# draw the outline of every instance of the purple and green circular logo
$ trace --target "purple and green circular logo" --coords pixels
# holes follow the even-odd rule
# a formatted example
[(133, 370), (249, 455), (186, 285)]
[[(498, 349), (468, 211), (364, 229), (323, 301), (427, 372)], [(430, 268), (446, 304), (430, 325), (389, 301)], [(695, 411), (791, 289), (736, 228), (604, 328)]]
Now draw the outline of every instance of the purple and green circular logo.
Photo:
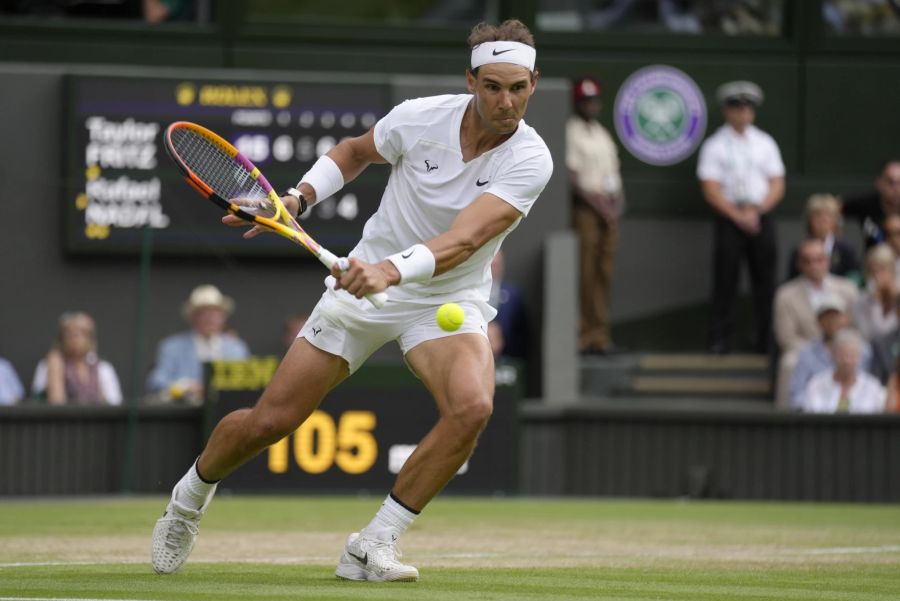
[(643, 68), (635, 72), (623, 83), (616, 96), (614, 108), (614, 122), (619, 138), (628, 151), (643, 162), (653, 165), (663, 166), (678, 163), (690, 156), (701, 142), (706, 129), (707, 113), (704, 97), (695, 82), (685, 73), (675, 68), (657, 65)]

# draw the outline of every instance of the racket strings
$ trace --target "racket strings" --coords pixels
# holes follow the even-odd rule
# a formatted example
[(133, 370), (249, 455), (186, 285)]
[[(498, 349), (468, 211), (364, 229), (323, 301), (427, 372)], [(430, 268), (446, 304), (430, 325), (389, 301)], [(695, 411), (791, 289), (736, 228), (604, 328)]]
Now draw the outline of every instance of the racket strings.
[(171, 132), (171, 142), (184, 164), (200, 179), (204, 182), (219, 196), (227, 200), (242, 199), (253, 201), (253, 203), (240, 203), (252, 209), (272, 210), (273, 208), (267, 197), (267, 193), (247, 169), (212, 141), (197, 133), (185, 128), (178, 128)]

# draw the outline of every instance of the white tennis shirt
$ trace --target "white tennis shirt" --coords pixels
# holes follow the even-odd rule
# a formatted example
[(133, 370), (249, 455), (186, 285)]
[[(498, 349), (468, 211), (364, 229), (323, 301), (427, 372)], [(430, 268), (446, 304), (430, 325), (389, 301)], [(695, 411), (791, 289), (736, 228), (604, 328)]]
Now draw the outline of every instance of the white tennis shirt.
[(760, 205), (768, 192), (770, 178), (785, 176), (785, 168), (777, 144), (769, 134), (752, 125), (748, 126), (742, 136), (729, 125), (725, 124), (706, 140), (701, 148), (698, 161), (697, 174), (699, 180), (710, 180), (720, 182), (723, 196), (733, 203), (747, 203)]
[[(396, 107), (375, 125), (374, 138), (378, 153), (393, 166), (391, 174), (378, 209), (366, 223), (361, 240), (349, 255), (373, 263), (418, 243), (422, 243), (447, 231), (458, 213), (485, 192), (493, 194), (515, 207), (525, 217), (549, 180), (553, 166), (549, 150), (535, 130), (522, 121), (513, 135), (497, 147), (468, 162), (463, 162), (460, 144), (460, 129), (464, 113), (473, 96), (467, 94), (436, 96), (405, 101)], [(520, 222), (521, 217), (506, 230), (488, 242), (463, 263), (425, 283), (411, 283), (390, 287), (387, 291), (392, 300), (438, 304), (445, 302), (471, 301), (480, 307), (486, 319), (491, 320), (497, 312), (488, 303), (491, 286), (490, 263), (504, 239)]]

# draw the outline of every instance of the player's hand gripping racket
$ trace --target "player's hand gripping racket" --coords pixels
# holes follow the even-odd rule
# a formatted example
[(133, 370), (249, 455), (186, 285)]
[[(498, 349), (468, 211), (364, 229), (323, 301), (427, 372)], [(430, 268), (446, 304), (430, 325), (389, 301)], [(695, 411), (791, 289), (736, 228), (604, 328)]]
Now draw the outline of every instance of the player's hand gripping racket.
[[(336, 265), (343, 272), (350, 266), (347, 259), (337, 257), (310, 237), (286, 209), (280, 198), (260, 171), (231, 144), (210, 130), (190, 122), (174, 122), (167, 128), (164, 138), (166, 150), (183, 174), (187, 182), (203, 196), (230, 213), (250, 223), (256, 224), (285, 237), (306, 248), (330, 270)], [(377, 308), (381, 308), (388, 298), (384, 291), (365, 296)], [(271, 213), (271, 218), (256, 213), (257, 211)]]

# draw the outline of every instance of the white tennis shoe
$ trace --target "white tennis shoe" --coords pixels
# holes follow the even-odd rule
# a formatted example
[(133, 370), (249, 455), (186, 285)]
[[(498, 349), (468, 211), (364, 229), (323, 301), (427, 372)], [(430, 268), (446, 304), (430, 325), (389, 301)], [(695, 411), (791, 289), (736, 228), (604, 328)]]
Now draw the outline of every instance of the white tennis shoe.
[(185, 563), (193, 548), (195, 540), (199, 532), (199, 522), (209, 502), (198, 510), (193, 510), (179, 503), (173, 498), (167, 506), (163, 517), (157, 521), (153, 532), (152, 553), (152, 564), (155, 571), (162, 575), (173, 574), (179, 571)]
[(349, 536), (336, 570), (336, 577), (357, 581), (417, 581), (419, 576), (417, 568), (397, 561), (402, 555), (396, 545), (396, 540), (389, 529), (376, 532), (353, 533)]

